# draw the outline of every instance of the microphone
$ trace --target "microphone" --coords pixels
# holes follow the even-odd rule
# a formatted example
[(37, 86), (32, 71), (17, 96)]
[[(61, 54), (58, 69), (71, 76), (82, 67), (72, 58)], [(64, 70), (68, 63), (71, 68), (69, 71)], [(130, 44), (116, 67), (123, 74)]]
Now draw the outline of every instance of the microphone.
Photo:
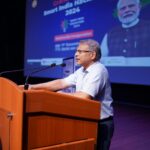
[(63, 63), (58, 66), (64, 67), (67, 65), (64, 63)]
[(52, 68), (58, 66), (64, 67), (67, 65), (64, 63), (59, 64), (53, 63), (49, 66), (47, 66), (40, 69), (37, 69), (33, 71), (29, 74), (28, 75), (26, 78), (24, 86), (24, 89), (27, 90), (29, 86), (28, 81), (30, 76), (33, 74), (46, 70), (50, 68)]
[[(56, 64), (52, 63), (54, 64), (52, 64), (48, 66), (43, 68), (44, 67), (40, 68), (42, 67), (38, 68), (40, 67), (32, 68), (28, 69), (30, 68), (27, 69), (22, 69), (24, 68), (20, 69), (8, 70), (0, 72), (0, 77), (6, 74), (12, 73), (21, 72), (25, 70), (27, 71), (31, 71), (35, 70), (33, 71), (37, 70), (51, 67), (56, 66)], [(59, 64), (63, 67), (63, 66), (67, 64)]]
[(17, 69), (13, 70), (9, 70), (0, 72), (0, 77), (4, 74), (12, 73), (24, 71), (24, 69)]

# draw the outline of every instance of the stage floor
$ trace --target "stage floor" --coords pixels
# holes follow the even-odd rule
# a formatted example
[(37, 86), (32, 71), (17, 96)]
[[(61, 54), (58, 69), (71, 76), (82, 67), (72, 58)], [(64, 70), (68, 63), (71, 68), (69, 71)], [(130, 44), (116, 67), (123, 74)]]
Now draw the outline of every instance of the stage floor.
[(110, 150), (150, 150), (150, 108), (136, 106), (132, 105), (124, 104), (118, 104), (118, 103), (114, 105), (115, 113), (115, 130)]

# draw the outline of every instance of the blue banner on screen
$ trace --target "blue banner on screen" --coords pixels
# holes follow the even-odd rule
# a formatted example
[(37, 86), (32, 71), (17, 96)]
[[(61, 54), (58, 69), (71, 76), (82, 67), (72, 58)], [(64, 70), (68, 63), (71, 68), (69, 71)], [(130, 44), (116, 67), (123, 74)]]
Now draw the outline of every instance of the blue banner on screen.
[[(150, 0), (145, 1), (143, 0), (139, 5), (138, 1), (132, 0), (118, 0), (107, 0), (104, 1), (96, 0), (28, 0), (26, 2), (26, 16), (25, 49), (25, 69), (44, 66), (47, 66), (54, 63), (57, 64), (61, 64), (65, 58), (73, 57), (80, 40), (89, 38), (97, 40), (100, 43), (102, 51), (102, 57), (101, 61), (109, 70), (111, 82), (118, 83), (141, 84), (146, 85), (150, 85), (150, 14)], [(62, 67), (58, 65), (58, 66), (33, 74), (33, 76), (51, 78), (59, 78), (63, 77), (63, 71)], [(25, 71), (25, 75), (29, 75), (29, 71)]]

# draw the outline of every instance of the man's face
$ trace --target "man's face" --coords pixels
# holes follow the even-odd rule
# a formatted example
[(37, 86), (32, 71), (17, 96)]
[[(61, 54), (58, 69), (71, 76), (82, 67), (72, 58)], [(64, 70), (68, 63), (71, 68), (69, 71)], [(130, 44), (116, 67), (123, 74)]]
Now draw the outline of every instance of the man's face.
[(95, 60), (95, 55), (96, 55), (95, 51), (91, 51), (89, 50), (89, 46), (85, 44), (79, 44), (79, 46), (77, 48), (75, 55), (76, 63), (83, 66), (85, 68), (87, 68), (91, 63), (92, 65), (94, 58)]
[(129, 25), (130, 24), (138, 18), (140, 11), (140, 4), (137, 3), (136, 0), (121, 0), (119, 4), (118, 5), (118, 9), (117, 7), (118, 11), (118, 16), (119, 20), (121, 23)]

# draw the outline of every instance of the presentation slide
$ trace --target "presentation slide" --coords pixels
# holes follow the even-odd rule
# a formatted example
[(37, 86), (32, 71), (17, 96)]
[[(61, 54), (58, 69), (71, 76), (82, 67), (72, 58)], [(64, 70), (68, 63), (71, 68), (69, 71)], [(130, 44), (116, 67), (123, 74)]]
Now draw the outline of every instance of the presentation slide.
[[(32, 68), (44, 67), (54, 63), (59, 65), (67, 58), (73, 57), (80, 40), (87, 39), (95, 39), (100, 43), (102, 51), (102, 57), (101, 62), (107, 67), (110, 74), (111, 82), (120, 83), (150, 85), (150, 43), (149, 45), (150, 37), (150, 0), (144, 1), (141, 0), (141, 7), (137, 8), (132, 5), (132, 0), (128, 3), (118, 4), (118, 0), (106, 0), (104, 1), (94, 0), (26, 0), (26, 19), (25, 42), (25, 55), (24, 62), (25, 70), (24, 74), (27, 75), (31, 74)], [(37, 77), (56, 78), (63, 78), (63, 67), (57, 66), (31, 75)], [(133, 23), (129, 26), (122, 25), (123, 22), (133, 21)], [(132, 9), (130, 11), (124, 10), (128, 8)]]

